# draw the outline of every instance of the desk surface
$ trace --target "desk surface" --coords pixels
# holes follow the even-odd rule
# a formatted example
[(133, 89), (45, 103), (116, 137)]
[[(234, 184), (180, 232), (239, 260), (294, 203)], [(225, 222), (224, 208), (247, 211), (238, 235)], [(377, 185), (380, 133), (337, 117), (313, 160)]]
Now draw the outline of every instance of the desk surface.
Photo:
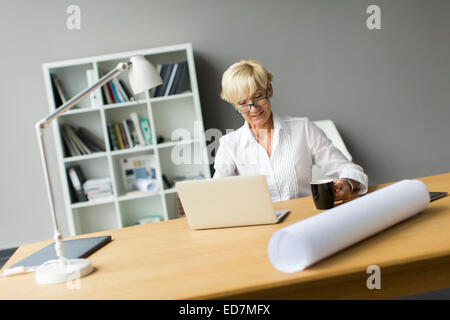
[[(430, 203), (426, 210), (415, 216), (336, 254), (300, 272), (288, 274), (277, 271), (270, 263), (267, 252), (269, 239), (275, 231), (318, 213), (310, 197), (274, 203), (276, 209), (291, 209), (291, 213), (279, 224), (258, 226), (194, 231), (190, 230), (186, 218), (78, 236), (69, 239), (110, 234), (114, 240), (89, 257), (96, 270), (90, 275), (81, 279), (78, 287), (69, 288), (66, 284), (38, 285), (31, 274), (0, 278), (0, 299), (196, 299), (231, 298), (286, 299), (295, 298), (328, 299), (370, 299), (389, 298), (441, 289), (450, 287), (450, 195)], [(450, 191), (450, 173), (417, 179), (424, 182), (430, 191)], [(3, 268), (9, 267), (52, 241), (22, 245)], [(370, 275), (366, 271), (368, 266), (376, 264), (381, 267), (381, 289), (367, 290), (366, 281)], [(389, 184), (369, 188), (370, 193)]]

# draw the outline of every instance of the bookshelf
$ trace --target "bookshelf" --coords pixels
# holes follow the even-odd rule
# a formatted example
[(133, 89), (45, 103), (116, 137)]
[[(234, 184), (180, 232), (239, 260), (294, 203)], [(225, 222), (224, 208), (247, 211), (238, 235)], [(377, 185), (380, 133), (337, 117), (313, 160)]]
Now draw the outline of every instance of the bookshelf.
[[(192, 46), (190, 43), (69, 60), (45, 63), (42, 66), (50, 112), (56, 109), (56, 94), (52, 85), (52, 74), (57, 76), (67, 98), (71, 97), (88, 87), (87, 71), (92, 68), (95, 80), (111, 70), (120, 62), (128, 61), (131, 56), (142, 55), (155, 66), (187, 61), (187, 85), (183, 93), (154, 97), (154, 90), (138, 94), (133, 101), (108, 103), (103, 93), (99, 92), (95, 103), (88, 97), (52, 123), (56, 148), (58, 165), (63, 190), (66, 212), (71, 235), (75, 235), (131, 226), (147, 216), (160, 216), (162, 220), (179, 218), (177, 193), (174, 188), (166, 185), (163, 180), (163, 173), (170, 181), (181, 176), (193, 177), (199, 174), (207, 179), (211, 177), (198, 89)], [(109, 135), (108, 124), (122, 121), (128, 119), (131, 112), (137, 113), (141, 118), (148, 118), (153, 139), (153, 144), (137, 146), (118, 150), (114, 148)], [(152, 155), (155, 160), (156, 178), (159, 186), (158, 190), (150, 193), (138, 191), (127, 191), (122, 176), (121, 161), (126, 158)], [(80, 166), (86, 179), (111, 178), (112, 195), (94, 200), (78, 202), (73, 199), (73, 191), (67, 169), (74, 166)], [(105, 151), (76, 155), (69, 153), (63, 139), (62, 128), (64, 124), (85, 128), (105, 143)], [(196, 157), (195, 162), (174, 163), (172, 154), (186, 147)], [(181, 129), (189, 135), (181, 140), (171, 141), (173, 132)], [(117, 77), (130, 88), (128, 81), (128, 72), (124, 72)], [(161, 136), (166, 139), (161, 142), (156, 139)]]

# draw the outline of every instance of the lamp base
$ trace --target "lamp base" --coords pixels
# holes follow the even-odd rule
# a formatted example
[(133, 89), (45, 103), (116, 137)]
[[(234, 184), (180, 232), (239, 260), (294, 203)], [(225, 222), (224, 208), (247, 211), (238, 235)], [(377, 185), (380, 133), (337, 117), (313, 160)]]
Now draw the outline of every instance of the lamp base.
[(76, 280), (89, 274), (93, 271), (93, 267), (91, 263), (88, 259), (67, 259), (63, 265), (60, 260), (52, 260), (48, 261), (37, 268), (35, 272), (35, 278), (37, 283), (42, 284), (54, 284), (63, 282)]

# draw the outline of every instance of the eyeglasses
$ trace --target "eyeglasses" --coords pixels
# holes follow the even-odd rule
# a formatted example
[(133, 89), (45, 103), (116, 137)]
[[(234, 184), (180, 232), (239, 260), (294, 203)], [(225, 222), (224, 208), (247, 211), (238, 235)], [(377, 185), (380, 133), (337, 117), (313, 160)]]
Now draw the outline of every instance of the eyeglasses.
[(261, 107), (267, 104), (269, 100), (268, 99), (268, 87), (266, 87), (266, 94), (265, 96), (254, 101), (253, 103), (242, 106), (238, 108), (237, 109), (236, 111), (240, 114), (242, 114), (250, 111), (250, 110), (253, 105), (256, 109), (257, 108)]

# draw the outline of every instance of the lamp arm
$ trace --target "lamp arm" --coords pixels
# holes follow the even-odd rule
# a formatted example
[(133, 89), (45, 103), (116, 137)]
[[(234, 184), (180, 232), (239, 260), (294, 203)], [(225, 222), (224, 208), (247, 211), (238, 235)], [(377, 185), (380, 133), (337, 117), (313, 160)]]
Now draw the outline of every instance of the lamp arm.
[(105, 84), (122, 72), (128, 70), (131, 64), (131, 61), (126, 63), (120, 63), (112, 70), (101, 78), (96, 83), (89, 87), (85, 89), (62, 105), (56, 110), (46, 117), (39, 121), (36, 125), (43, 129), (50, 124), (53, 120), (57, 118), (64, 113), (68, 111), (92, 92)]
[(38, 140), (39, 147), (42, 164), (43, 166), (47, 192), (48, 196), (54, 229), (55, 248), (57, 256), (62, 264), (64, 264), (66, 260), (62, 234), (61, 233), (55, 210), (55, 205), (53, 195), (53, 190), (50, 178), (49, 179), (47, 156), (44, 140), (44, 130), (52, 121), (56, 119), (64, 113), (68, 111), (93, 91), (102, 86), (122, 72), (128, 70), (132, 62), (128, 62), (126, 63), (119, 63), (115, 68), (105, 75), (97, 82), (90, 87), (87, 88), (72, 98), (46, 117), (36, 123), (35, 127)]

